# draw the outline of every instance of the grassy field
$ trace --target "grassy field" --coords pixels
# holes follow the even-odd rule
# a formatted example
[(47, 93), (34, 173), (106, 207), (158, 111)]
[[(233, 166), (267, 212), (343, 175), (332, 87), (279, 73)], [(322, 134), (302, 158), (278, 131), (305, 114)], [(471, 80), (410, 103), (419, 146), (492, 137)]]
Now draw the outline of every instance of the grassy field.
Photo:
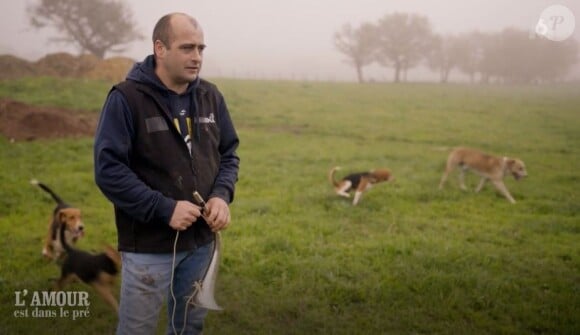
[[(223, 252), (215, 299), (226, 311), (209, 313), (206, 334), (580, 334), (580, 99), (578, 86), (508, 87), (413, 84), (369, 84), (278, 82), (216, 80), (227, 100), (241, 139), (241, 167), (231, 227), (222, 234)], [(67, 289), (90, 292), (89, 317), (31, 317), (34, 307), (16, 307), (16, 292), (47, 290), (58, 273), (58, 266), (44, 261), (39, 253), (53, 203), (47, 195), (27, 182), (34, 177), (54, 187), (65, 199), (83, 209), (88, 234), (77, 246), (96, 251), (105, 243), (116, 243), (112, 207), (93, 184), (92, 139), (25, 142), (11, 143), (0, 137), (0, 243), (3, 249), (0, 265), (0, 334), (111, 334), (117, 319), (91, 289), (78, 283)], [(517, 203), (513, 206), (488, 185), (480, 194), (460, 191), (454, 174), (442, 192), (437, 187), (449, 148), (457, 145), (474, 146), (495, 154), (521, 157), (527, 164), (529, 177), (519, 183), (507, 178), (506, 183)], [(0, 83), (0, 95), (36, 104), (81, 108), (97, 114), (110, 84), (44, 79)], [(397, 183), (380, 185), (365, 193), (358, 207), (332, 193), (326, 173), (335, 164), (343, 167), (342, 173), (381, 167), (392, 169)], [(478, 181), (473, 174), (466, 179), (472, 190)], [(161, 315), (159, 330), (163, 333), (167, 316)], [(28, 309), (29, 317), (14, 317), (21, 310)], [(57, 307), (38, 307), (43, 310), (59, 312)]]

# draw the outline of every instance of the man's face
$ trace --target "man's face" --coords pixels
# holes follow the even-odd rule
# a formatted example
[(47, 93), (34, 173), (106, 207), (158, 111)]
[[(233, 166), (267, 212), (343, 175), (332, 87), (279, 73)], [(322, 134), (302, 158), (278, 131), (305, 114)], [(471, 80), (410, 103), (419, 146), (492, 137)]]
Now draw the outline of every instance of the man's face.
[(179, 17), (174, 17), (175, 21), (172, 24), (174, 35), (172, 40), (169, 46), (165, 46), (165, 51), (160, 59), (161, 64), (164, 68), (168, 78), (173, 86), (185, 86), (196, 79), (201, 69), (203, 57), (203, 51), (205, 47), (203, 32), (200, 27), (195, 27), (189, 20)]

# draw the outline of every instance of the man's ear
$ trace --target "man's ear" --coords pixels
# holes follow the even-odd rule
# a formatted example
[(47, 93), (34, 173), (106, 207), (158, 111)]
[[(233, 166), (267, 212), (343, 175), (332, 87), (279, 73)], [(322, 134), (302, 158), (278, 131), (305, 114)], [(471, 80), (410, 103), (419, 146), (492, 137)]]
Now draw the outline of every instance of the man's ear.
[(164, 56), (167, 49), (165, 45), (162, 41), (158, 40), (156, 40), (154, 44), (154, 54), (159, 57), (163, 57)]

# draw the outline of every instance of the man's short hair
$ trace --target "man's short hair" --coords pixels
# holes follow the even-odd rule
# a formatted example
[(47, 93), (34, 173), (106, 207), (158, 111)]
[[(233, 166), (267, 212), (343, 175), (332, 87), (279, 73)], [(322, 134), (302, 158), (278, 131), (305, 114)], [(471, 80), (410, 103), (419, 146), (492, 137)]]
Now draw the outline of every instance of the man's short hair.
[(186, 14), (182, 13), (171, 13), (165, 15), (159, 19), (154, 28), (152, 38), (153, 43), (158, 40), (162, 42), (168, 49), (170, 45), (174, 38), (171, 23), (171, 17), (178, 15), (182, 15), (188, 17), (194, 27), (198, 28), (198, 24), (196, 20)]

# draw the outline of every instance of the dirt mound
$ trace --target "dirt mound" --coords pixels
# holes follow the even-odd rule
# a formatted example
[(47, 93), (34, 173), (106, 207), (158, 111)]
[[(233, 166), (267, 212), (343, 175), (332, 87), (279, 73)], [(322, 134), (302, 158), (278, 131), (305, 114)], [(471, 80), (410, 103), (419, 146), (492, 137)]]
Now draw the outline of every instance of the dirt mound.
[(9, 55), (0, 55), (0, 80), (13, 79), (35, 76), (47, 76), (65, 78), (83, 78), (118, 82), (124, 80), (135, 61), (129, 58), (123, 57), (114, 57), (106, 59), (100, 59), (93, 55), (87, 54), (76, 56), (63, 52), (48, 54), (34, 62), (32, 62)]
[(77, 77), (81, 77), (96, 67), (102, 60), (95, 56), (91, 54), (86, 54), (79, 56), (77, 59), (77, 70), (76, 75)]
[[(93, 136), (96, 127), (97, 117), (92, 118), (79, 111), (55, 108), (33, 106), (7, 99), (0, 99), (0, 135), (15, 141), (69, 137)], [(74, 56), (67, 53), (61, 52), (46, 55), (33, 63), (10, 55), (0, 55), (0, 80), (10, 80), (24, 77), (45, 76), (64, 78), (82, 78), (118, 82), (124, 80), (128, 72), (134, 64), (134, 60), (124, 57), (114, 57), (102, 60), (93, 55)]]
[(96, 63), (94, 67), (83, 76), (84, 77), (90, 79), (96, 79), (107, 80), (113, 82), (119, 82), (125, 79), (127, 74), (135, 62), (135, 61), (129, 58), (121, 57), (114, 57), (112, 58), (106, 59)]
[[(0, 135), (14, 141), (28, 141), (38, 139), (47, 139), (69, 137), (93, 136), (96, 128), (97, 116), (91, 117), (80, 111), (46, 107), (38, 107), (7, 99), (0, 99)], [(124, 79), (134, 63), (133, 59), (122, 57), (115, 57), (102, 60), (92, 55), (73, 56), (67, 53), (61, 52), (46, 55), (33, 63), (10, 55), (0, 55), (0, 80), (11, 80), (25, 77), (46, 76), (65, 78), (82, 78), (118, 82)]]
[(36, 72), (34, 64), (22, 59), (9, 55), (0, 55), (0, 80), (7, 79), (14, 79), (24, 77), (28, 77), (36, 75)]
[(35, 64), (36, 69), (38, 74), (43, 76), (66, 77), (75, 77), (77, 70), (77, 58), (67, 53), (53, 53), (55, 54), (50, 54), (38, 60)]
[(29, 141), (39, 139), (68, 138), (73, 138), (89, 136), (93, 136), (95, 131), (97, 122), (96, 118), (91, 118), (81, 115), (81, 111), (48, 107), (41, 107), (28, 105), (23, 103), (7, 99), (0, 99), (0, 135), (12, 140), (19, 141)]

